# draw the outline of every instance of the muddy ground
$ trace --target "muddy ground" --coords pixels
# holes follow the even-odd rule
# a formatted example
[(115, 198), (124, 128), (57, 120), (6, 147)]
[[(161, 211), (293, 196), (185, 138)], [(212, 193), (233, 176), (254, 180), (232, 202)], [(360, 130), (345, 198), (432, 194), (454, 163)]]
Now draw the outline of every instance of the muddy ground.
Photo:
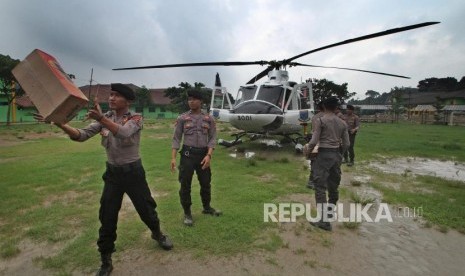
[[(394, 217), (394, 222), (382, 221), (378, 223), (364, 222), (354, 229), (350, 229), (342, 223), (333, 223), (333, 233), (326, 232), (313, 228), (303, 217), (294, 223), (281, 223), (275, 231), (283, 240), (283, 246), (275, 252), (262, 250), (247, 254), (242, 254), (225, 258), (212, 256), (208, 258), (198, 259), (175, 249), (171, 252), (135, 250), (125, 252), (114, 257), (114, 275), (282, 275), (286, 274), (295, 275), (463, 275), (465, 271), (463, 267), (464, 261), (465, 235), (452, 230), (444, 234), (433, 227), (425, 227), (425, 223), (420, 219)], [(49, 275), (53, 273), (40, 268), (34, 260), (40, 257), (51, 256), (60, 250), (59, 245), (35, 244), (24, 240), (20, 245), (21, 253), (17, 256), (7, 260), (0, 260), (0, 275)], [(376, 198), (375, 202), (382, 201), (382, 194), (371, 188), (364, 188), (364, 183), (359, 187), (354, 187), (349, 184), (352, 177), (349, 173), (344, 173), (341, 185), (354, 190), (360, 189)], [(282, 199), (282, 202), (314, 203), (313, 195), (307, 194), (294, 194)], [(80, 271), (74, 271), (72, 275), (89, 275)], [(132, 207), (124, 204), (123, 209)], [(358, 179), (363, 181), (363, 177)]]

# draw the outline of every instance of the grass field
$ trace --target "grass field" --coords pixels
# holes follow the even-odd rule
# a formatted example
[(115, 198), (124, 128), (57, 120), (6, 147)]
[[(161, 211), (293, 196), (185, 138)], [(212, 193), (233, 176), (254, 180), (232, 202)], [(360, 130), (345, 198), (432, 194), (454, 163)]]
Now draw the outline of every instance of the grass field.
[[(18, 242), (27, 239), (40, 243), (60, 244), (63, 249), (54, 256), (38, 260), (45, 267), (66, 275), (73, 269), (85, 269), (97, 267), (99, 261), (95, 242), (97, 238), (99, 199), (102, 187), (101, 175), (104, 171), (105, 153), (97, 137), (85, 143), (72, 142), (52, 125), (33, 125), (0, 126), (0, 187), (2, 191), (0, 203), (0, 256), (5, 259), (19, 254)], [(186, 251), (200, 258), (211, 255), (227, 255), (259, 249), (274, 250), (281, 245), (279, 237), (262, 235), (276, 225), (263, 223), (263, 202), (277, 202), (277, 198), (296, 193), (308, 193), (310, 198), (314, 194), (305, 187), (308, 176), (308, 170), (302, 157), (294, 154), (292, 146), (271, 149), (256, 143), (244, 143), (239, 147), (254, 151), (257, 155), (252, 159), (234, 158), (230, 156), (234, 149), (217, 148), (212, 159), (213, 185), (212, 206), (224, 211), (224, 216), (217, 218), (202, 215), (198, 184), (195, 179), (193, 185), (193, 213), (196, 227), (187, 228), (182, 225), (182, 210), (179, 204), (177, 174), (171, 174), (169, 168), (173, 120), (168, 120), (145, 122), (141, 144), (141, 153), (150, 188), (157, 202), (162, 228), (174, 241), (176, 250)], [(357, 137), (356, 150), (358, 163), (386, 157), (415, 156), (465, 162), (465, 129), (458, 127), (394, 124), (365, 124)], [(429, 197), (410, 192), (408, 186), (401, 192), (387, 188), (379, 184), (380, 180), (390, 177), (404, 185), (410, 183), (411, 179), (374, 173), (371, 185), (381, 190), (389, 202), (416, 206), (431, 204), (431, 212), (425, 214), (425, 218), (433, 224), (465, 232), (465, 184), (428, 177), (416, 177), (416, 185), (425, 185), (438, 193)], [(131, 206), (121, 213), (118, 228), (117, 252), (138, 248), (156, 250), (147, 229)], [(218, 125), (221, 138), (228, 139), (229, 125)], [(354, 168), (350, 171), (356, 173), (358, 169)], [(79, 127), (83, 123), (73, 123)]]

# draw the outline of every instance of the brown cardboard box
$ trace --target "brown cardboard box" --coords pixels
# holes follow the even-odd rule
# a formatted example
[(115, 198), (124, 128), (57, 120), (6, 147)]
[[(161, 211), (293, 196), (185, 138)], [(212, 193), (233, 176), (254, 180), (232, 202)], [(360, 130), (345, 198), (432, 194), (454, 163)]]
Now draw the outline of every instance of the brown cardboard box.
[(79, 111), (88, 104), (88, 100), (84, 94), (74, 84), (69, 77), (63, 70), (56, 59), (52, 56), (40, 50), (36, 49), (21, 62), (12, 70), (14, 76), (46, 121), (61, 123), (66, 123), (75, 117)]

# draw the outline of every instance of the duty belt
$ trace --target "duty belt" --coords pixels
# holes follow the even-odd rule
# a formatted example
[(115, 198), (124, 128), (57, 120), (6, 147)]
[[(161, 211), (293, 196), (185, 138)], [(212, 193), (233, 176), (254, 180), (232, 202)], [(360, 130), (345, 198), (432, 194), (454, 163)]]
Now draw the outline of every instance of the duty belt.
[(340, 148), (323, 148), (319, 147), (318, 150), (320, 152), (340, 152)]
[(181, 152), (184, 156), (188, 157), (191, 155), (206, 155), (208, 151), (208, 147), (200, 148), (188, 146), (183, 146)]
[(106, 164), (107, 168), (107, 170), (116, 173), (126, 173), (134, 169), (142, 167), (142, 163), (140, 158), (139, 160), (129, 163), (122, 165), (113, 165), (107, 162)]

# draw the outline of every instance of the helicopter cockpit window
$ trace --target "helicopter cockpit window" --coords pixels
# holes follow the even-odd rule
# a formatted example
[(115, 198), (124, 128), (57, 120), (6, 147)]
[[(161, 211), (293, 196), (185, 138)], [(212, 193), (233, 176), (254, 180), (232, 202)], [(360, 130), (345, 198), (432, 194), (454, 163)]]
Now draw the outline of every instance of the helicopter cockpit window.
[(260, 100), (268, 102), (273, 104), (279, 107), (282, 107), (282, 101), (284, 94), (284, 90), (282, 86), (270, 86), (262, 85), (259, 91), (257, 98), (257, 100)]
[(256, 90), (257, 90), (257, 86), (249, 86), (245, 87), (241, 87), (238, 92), (236, 102), (236, 104), (238, 104), (245, 101), (251, 100), (254, 98)]

